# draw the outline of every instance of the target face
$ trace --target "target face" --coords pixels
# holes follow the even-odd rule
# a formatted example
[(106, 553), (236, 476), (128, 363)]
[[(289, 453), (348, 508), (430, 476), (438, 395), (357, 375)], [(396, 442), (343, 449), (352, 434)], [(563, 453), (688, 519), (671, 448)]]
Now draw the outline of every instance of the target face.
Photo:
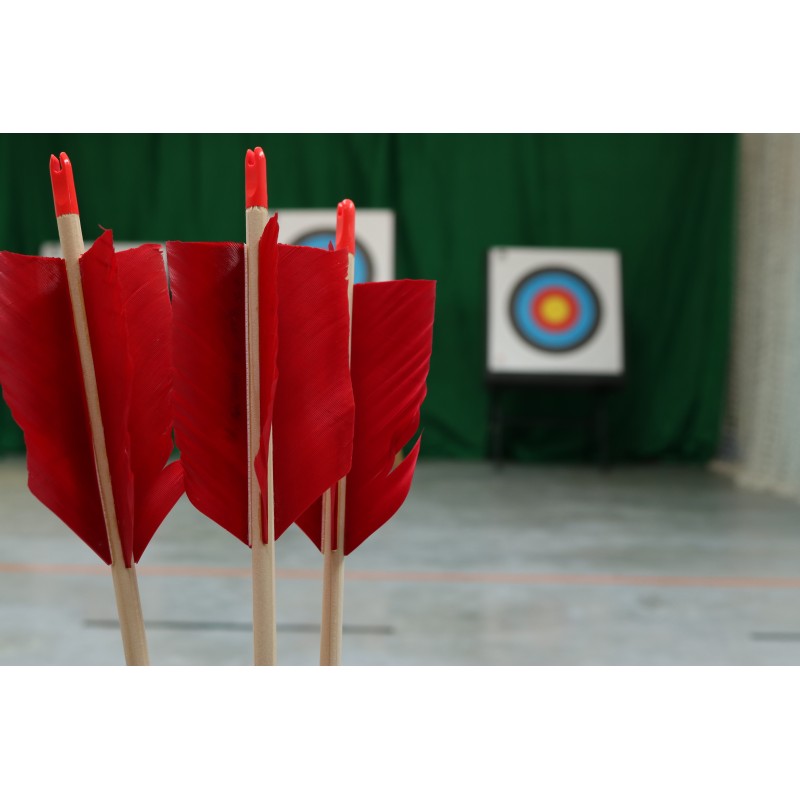
[(541, 350), (549, 352), (563, 352), (579, 348), (592, 338), (599, 325), (601, 309), (597, 294), (589, 282), (570, 269), (562, 267), (551, 267), (533, 270), (519, 282), (512, 294), (509, 312), (514, 329), (528, 343)]
[(572, 377), (616, 380), (624, 375), (624, 357), (622, 311), (622, 283), (620, 253), (612, 250), (495, 247), (489, 249), (487, 263), (487, 375), (518, 380), (534, 376), (538, 379)]
[[(371, 259), (367, 250), (357, 237), (354, 270), (354, 283), (363, 283), (372, 281), (374, 272)], [(335, 230), (322, 230), (304, 234), (290, 244), (327, 249), (330, 243), (335, 243), (336, 237)]]
[[(356, 244), (354, 282), (359, 283), (393, 280), (395, 276), (395, 216), (393, 211), (386, 209), (360, 208), (356, 207)], [(279, 242), (292, 245), (309, 246), (327, 249), (330, 243), (335, 243), (336, 217), (336, 207), (326, 209), (278, 209)]]

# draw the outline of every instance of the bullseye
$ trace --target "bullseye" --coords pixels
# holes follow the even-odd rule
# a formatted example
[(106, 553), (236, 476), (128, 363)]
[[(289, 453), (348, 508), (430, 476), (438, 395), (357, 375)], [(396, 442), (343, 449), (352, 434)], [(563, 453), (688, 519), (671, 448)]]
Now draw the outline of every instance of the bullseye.
[(539, 349), (551, 352), (561, 352), (575, 349), (584, 345), (593, 337), (600, 320), (600, 305), (597, 294), (586, 279), (574, 271), (561, 267), (549, 267), (532, 271), (518, 283), (512, 295), (509, 310), (513, 325), (519, 335), (528, 343)]
[(573, 296), (561, 290), (544, 290), (533, 298), (531, 313), (533, 318), (539, 321), (541, 325), (549, 330), (556, 331), (566, 330), (574, 321), (577, 309), (576, 301)]

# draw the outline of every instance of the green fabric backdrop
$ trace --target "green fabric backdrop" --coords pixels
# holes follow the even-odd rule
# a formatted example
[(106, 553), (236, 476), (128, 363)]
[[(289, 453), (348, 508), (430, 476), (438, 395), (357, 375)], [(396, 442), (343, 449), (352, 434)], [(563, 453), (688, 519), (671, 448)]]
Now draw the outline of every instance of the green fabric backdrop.
[[(261, 144), (267, 152), (270, 202), (277, 207), (332, 207), (346, 195), (361, 207), (393, 207), (397, 212), (397, 276), (437, 279), (437, 313), (428, 399), (423, 407), (424, 455), (446, 457), (485, 457), (488, 447), (488, 393), (484, 384), (485, 252), (490, 245), (529, 245), (616, 248), (622, 252), (628, 369), (628, 382), (612, 399), (612, 449), (615, 457), (630, 459), (663, 457), (702, 461), (714, 454), (721, 421), (731, 303), (736, 137), (732, 135), (500, 135), (44, 134), (0, 136), (0, 249), (36, 254), (42, 241), (57, 239), (48, 172), (49, 155), (65, 149), (74, 164), (84, 235), (92, 239), (96, 224), (111, 228), (119, 240), (241, 240), (243, 233), (243, 157), (246, 148)], [(589, 431), (535, 428), (517, 432), (512, 453), (522, 459), (584, 458)], [(552, 408), (579, 410), (587, 399), (574, 392), (519, 391), (507, 399), (511, 407), (542, 411)], [(24, 443), (5, 406), (0, 409), (0, 452), (20, 451)]]

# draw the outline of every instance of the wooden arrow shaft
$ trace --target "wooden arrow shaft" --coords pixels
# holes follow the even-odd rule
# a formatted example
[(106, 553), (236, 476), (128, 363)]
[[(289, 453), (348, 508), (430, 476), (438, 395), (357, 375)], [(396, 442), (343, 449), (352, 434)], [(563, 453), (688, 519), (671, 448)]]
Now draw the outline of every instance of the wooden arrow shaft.
[(338, 518), (333, 520), (333, 493), (339, 491), (339, 485), (333, 489), (329, 489), (323, 494), (322, 503), (323, 594), (323, 606), (321, 622), (320, 655), (320, 666), (333, 666), (341, 664), (341, 635), (343, 620), (344, 555), (341, 539), (337, 547), (333, 546), (334, 523), (338, 532), (343, 530), (343, 525), (339, 527)]
[[(255, 206), (246, 209), (246, 236), (245, 259), (246, 288), (245, 307), (246, 329), (248, 475), (248, 507), (249, 535), (252, 552), (252, 568), (254, 659), (255, 665), (272, 665), (276, 664), (275, 555), (272, 436), (270, 430), (267, 471), (267, 519), (262, 522), (262, 513), (261, 492), (255, 469), (255, 460), (261, 443), (261, 386), (259, 352), (259, 266), (258, 253), (259, 243), (269, 217), (268, 209)], [(262, 523), (266, 523), (266, 542), (262, 534)]]
[(78, 214), (63, 214), (57, 218), (58, 230), (66, 266), (70, 297), (88, 410), (97, 477), (105, 524), (112, 557), (112, 574), (125, 656), (128, 665), (149, 665), (149, 658), (135, 566), (126, 567), (119, 532), (101, 412), (81, 279), (79, 259), (84, 249), (80, 220)]
[[(323, 604), (321, 624), (320, 657), (320, 666), (333, 666), (341, 664), (343, 617), (345, 520), (346, 502), (346, 476), (337, 483), (336, 487), (325, 492), (322, 499), (323, 596)], [(354, 255), (348, 254), (348, 297), (350, 322), (349, 355), (352, 343), (352, 316), (354, 273)], [(333, 507), (333, 491), (336, 491), (336, 512), (334, 520)], [(334, 526), (336, 531), (335, 542), (333, 534)]]

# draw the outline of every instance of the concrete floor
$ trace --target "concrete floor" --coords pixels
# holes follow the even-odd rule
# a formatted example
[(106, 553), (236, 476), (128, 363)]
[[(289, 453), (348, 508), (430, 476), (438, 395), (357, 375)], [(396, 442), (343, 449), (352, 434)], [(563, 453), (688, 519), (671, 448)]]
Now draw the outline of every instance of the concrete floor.
[[(347, 559), (343, 663), (355, 665), (601, 665), (800, 664), (800, 505), (737, 489), (725, 479), (696, 468), (660, 467), (619, 468), (603, 473), (592, 468), (507, 466), (500, 472), (485, 463), (422, 462), (410, 498), (395, 519)], [(84, 544), (28, 493), (23, 459), (0, 460), (0, 664), (122, 664), (110, 573)], [(184, 498), (164, 523), (139, 565), (139, 581), (153, 664), (249, 664), (251, 659), (249, 557), (247, 548), (199, 514)], [(286, 665), (311, 665), (317, 662), (320, 598), (319, 553), (294, 527), (278, 543), (279, 662)]]

